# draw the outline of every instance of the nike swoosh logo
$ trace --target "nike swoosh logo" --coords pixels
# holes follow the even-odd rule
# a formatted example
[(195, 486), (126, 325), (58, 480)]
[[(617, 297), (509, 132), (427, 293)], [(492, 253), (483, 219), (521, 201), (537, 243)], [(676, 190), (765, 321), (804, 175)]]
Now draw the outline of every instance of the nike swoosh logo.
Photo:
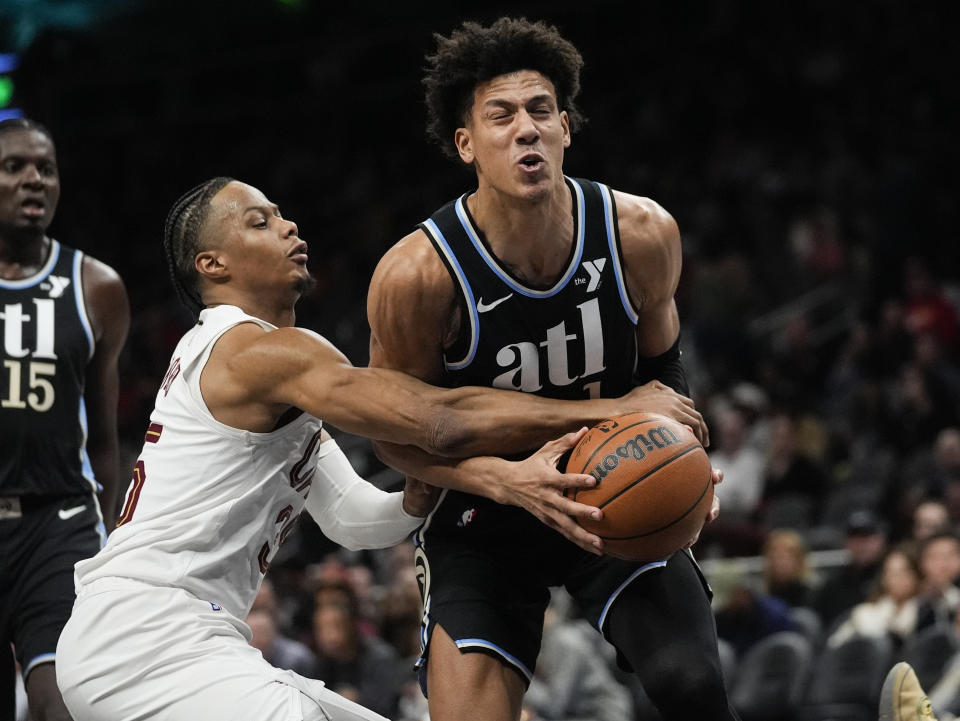
[(77, 515), (86, 509), (86, 505), (82, 505), (68, 509), (62, 509), (58, 511), (58, 515), (61, 520), (68, 520), (73, 517)]
[(513, 296), (513, 292), (488, 304), (484, 304), (482, 297), (477, 301), (477, 313), (483, 313), (487, 312), (504, 302)]

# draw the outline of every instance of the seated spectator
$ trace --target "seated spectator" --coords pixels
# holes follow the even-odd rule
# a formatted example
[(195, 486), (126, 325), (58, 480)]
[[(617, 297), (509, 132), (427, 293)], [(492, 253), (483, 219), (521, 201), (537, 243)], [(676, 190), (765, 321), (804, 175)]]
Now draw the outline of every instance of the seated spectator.
[(862, 509), (852, 513), (848, 518), (844, 545), (849, 554), (849, 562), (827, 574), (825, 579), (813, 594), (812, 606), (819, 614), (826, 629), (841, 615), (868, 598), (879, 574), (883, 558), (887, 549), (887, 526), (872, 510)]
[(918, 628), (923, 628), (934, 624), (947, 625), (953, 624), (955, 616), (960, 606), (960, 590), (956, 585), (960, 575), (960, 537), (950, 531), (935, 534), (924, 541), (919, 550), (920, 565), (923, 576), (922, 598), (920, 604)]
[(313, 636), (316, 655), (315, 671), (309, 676), (324, 680), (328, 688), (388, 718), (396, 717), (403, 679), (411, 673), (409, 667), (402, 667), (397, 651), (379, 637), (365, 635), (361, 627), (358, 605), (349, 586), (343, 586), (335, 591), (331, 586), (323, 586), (313, 613)]
[(764, 638), (779, 631), (796, 630), (796, 626), (791, 618), (789, 605), (782, 600), (757, 589), (751, 588), (749, 583), (742, 581), (734, 586), (728, 594), (725, 603), (715, 612), (718, 636), (731, 644), (736, 652), (737, 657), (741, 658), (751, 647)]
[(855, 635), (872, 636), (891, 636), (898, 646), (916, 632), (918, 620), (919, 596), (921, 585), (921, 571), (912, 546), (902, 545), (889, 550), (884, 559), (878, 588), (869, 600), (854, 606), (847, 619), (840, 624), (827, 640), (828, 646), (839, 646)]
[(777, 525), (777, 514), (783, 511), (783, 503), (798, 507), (802, 503), (805, 509), (796, 523), (790, 523), (795, 527), (807, 527), (818, 518), (827, 483), (827, 474), (819, 461), (804, 447), (800, 421), (788, 412), (781, 412), (774, 415), (771, 421), (771, 433), (763, 487), (761, 522), (769, 528)]
[(950, 530), (951, 521), (948, 509), (944, 501), (928, 498), (920, 502), (916, 507), (912, 515), (911, 538), (915, 543), (921, 543), (932, 536), (942, 532)]
[(789, 529), (775, 529), (768, 534), (763, 548), (764, 568), (764, 577), (767, 593), (782, 600), (792, 607), (805, 607), (809, 605), (812, 593), (811, 578), (811, 571), (808, 560), (808, 547), (801, 534)]
[(269, 577), (263, 581), (248, 615), (246, 621), (253, 635), (251, 645), (260, 650), (265, 660), (278, 668), (295, 671), (303, 675), (308, 675), (312, 672), (315, 661), (314, 654), (306, 645), (289, 637), (282, 631), (284, 624), (281, 615), (281, 607), (273, 584)]
[(615, 677), (606, 662), (596, 651), (595, 632), (586, 621), (568, 618), (569, 599), (562, 590), (556, 590), (545, 614), (542, 644), (534, 675), (523, 701), (532, 718), (554, 721), (621, 721), (632, 717), (633, 710), (629, 691)]
[(749, 443), (749, 428), (746, 414), (738, 407), (730, 405), (719, 409), (713, 439), (715, 447), (711, 446), (710, 457), (714, 466), (724, 470), (723, 501), (723, 514), (725, 518), (748, 518), (756, 511), (763, 492), (765, 458), (761, 451)]
[(311, 676), (316, 662), (314, 655), (306, 645), (282, 635), (279, 631), (276, 617), (264, 608), (251, 610), (246, 619), (252, 634), (251, 645), (260, 650), (264, 659), (276, 668), (291, 670), (305, 676)]

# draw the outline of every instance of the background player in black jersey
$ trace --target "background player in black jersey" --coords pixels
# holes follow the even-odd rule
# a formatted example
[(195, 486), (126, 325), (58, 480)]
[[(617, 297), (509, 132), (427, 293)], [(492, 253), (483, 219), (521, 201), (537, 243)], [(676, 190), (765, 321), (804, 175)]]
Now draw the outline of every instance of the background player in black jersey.
[[(680, 236), (674, 219), (654, 201), (563, 176), (563, 155), (581, 118), (574, 104), (579, 88), (580, 54), (553, 27), (503, 18), (488, 27), (466, 22), (448, 37), (437, 36), (438, 50), (429, 58), (425, 81), (430, 133), (448, 154), (476, 170), (478, 187), (442, 209), (385, 254), (375, 272), (368, 297), (372, 365), (400, 369), (439, 385), (486, 384), (567, 398), (618, 393), (633, 383), (649, 390), (646, 409), (674, 415), (676, 398), (689, 396), (678, 348), (680, 327), (674, 297), (681, 270)], [(724, 690), (708, 588), (688, 551), (659, 563), (639, 565), (586, 553), (556, 487), (517, 488), (491, 481), (481, 458), (449, 471), (439, 504), (418, 533), (418, 557), (424, 589), (427, 648), (419, 666), (433, 721), (464, 719), (507, 721), (520, 718), (522, 698), (536, 660), (549, 585), (565, 585), (582, 611), (617, 649), (619, 661), (636, 672), (664, 719), (735, 719)], [(385, 461), (408, 473), (435, 469), (439, 461), (411, 448), (377, 444)], [(707, 430), (701, 422), (694, 429), (705, 442)]]
[(60, 631), (69, 617), (74, 599), (73, 563), (97, 553), (115, 522), (118, 463), (116, 412), (118, 393), (118, 358), (129, 328), (129, 307), (125, 287), (115, 271), (103, 263), (59, 243), (46, 234), (58, 202), (60, 187), (55, 148), (50, 132), (32, 120), (14, 119), (0, 122), (0, 316), (3, 366), (0, 375), (0, 555), (4, 559), (0, 592), (0, 653), (12, 642), (24, 676), (33, 721), (69, 718), (56, 684), (54, 658)]

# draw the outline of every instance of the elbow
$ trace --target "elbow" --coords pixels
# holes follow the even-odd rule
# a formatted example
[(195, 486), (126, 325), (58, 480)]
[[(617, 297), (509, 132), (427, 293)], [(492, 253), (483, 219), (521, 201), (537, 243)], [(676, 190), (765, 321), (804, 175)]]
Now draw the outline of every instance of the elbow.
[(443, 409), (435, 415), (427, 426), (428, 431), (426, 435), (424, 450), (434, 455), (448, 457), (463, 457), (470, 454), (470, 437), (463, 424), (459, 422), (457, 413), (448, 409)]
[(371, 444), (375, 455), (380, 462), (394, 469), (395, 467), (391, 461), (393, 461), (393, 454), (390, 453), (390, 444), (380, 441), (371, 439)]

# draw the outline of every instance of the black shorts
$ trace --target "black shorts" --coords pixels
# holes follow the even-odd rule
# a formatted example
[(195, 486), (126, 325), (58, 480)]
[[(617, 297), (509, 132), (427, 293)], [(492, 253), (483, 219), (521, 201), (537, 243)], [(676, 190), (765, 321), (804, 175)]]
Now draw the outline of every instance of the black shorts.
[(432, 632), (438, 623), (462, 651), (488, 653), (515, 669), (530, 682), (541, 643), (544, 612), (550, 600), (550, 587), (563, 585), (575, 600), (579, 613), (603, 634), (608, 611), (622, 589), (639, 576), (662, 568), (666, 561), (641, 564), (593, 554), (584, 551), (522, 509), (455, 491), (445, 492), (437, 508), (416, 535), (416, 564), (424, 600), (424, 615), (421, 626), (421, 656), (417, 663), (421, 687), (426, 695), (426, 661)]
[(94, 556), (104, 544), (105, 536), (97, 500), (92, 494), (49, 499), (24, 497), (21, 502), (21, 516), (0, 519), (0, 617), (0, 632), (4, 643), (12, 642), (25, 679), (34, 666), (54, 660), (58, 640), (63, 627), (70, 616), (75, 596), (73, 575), (75, 562)]

